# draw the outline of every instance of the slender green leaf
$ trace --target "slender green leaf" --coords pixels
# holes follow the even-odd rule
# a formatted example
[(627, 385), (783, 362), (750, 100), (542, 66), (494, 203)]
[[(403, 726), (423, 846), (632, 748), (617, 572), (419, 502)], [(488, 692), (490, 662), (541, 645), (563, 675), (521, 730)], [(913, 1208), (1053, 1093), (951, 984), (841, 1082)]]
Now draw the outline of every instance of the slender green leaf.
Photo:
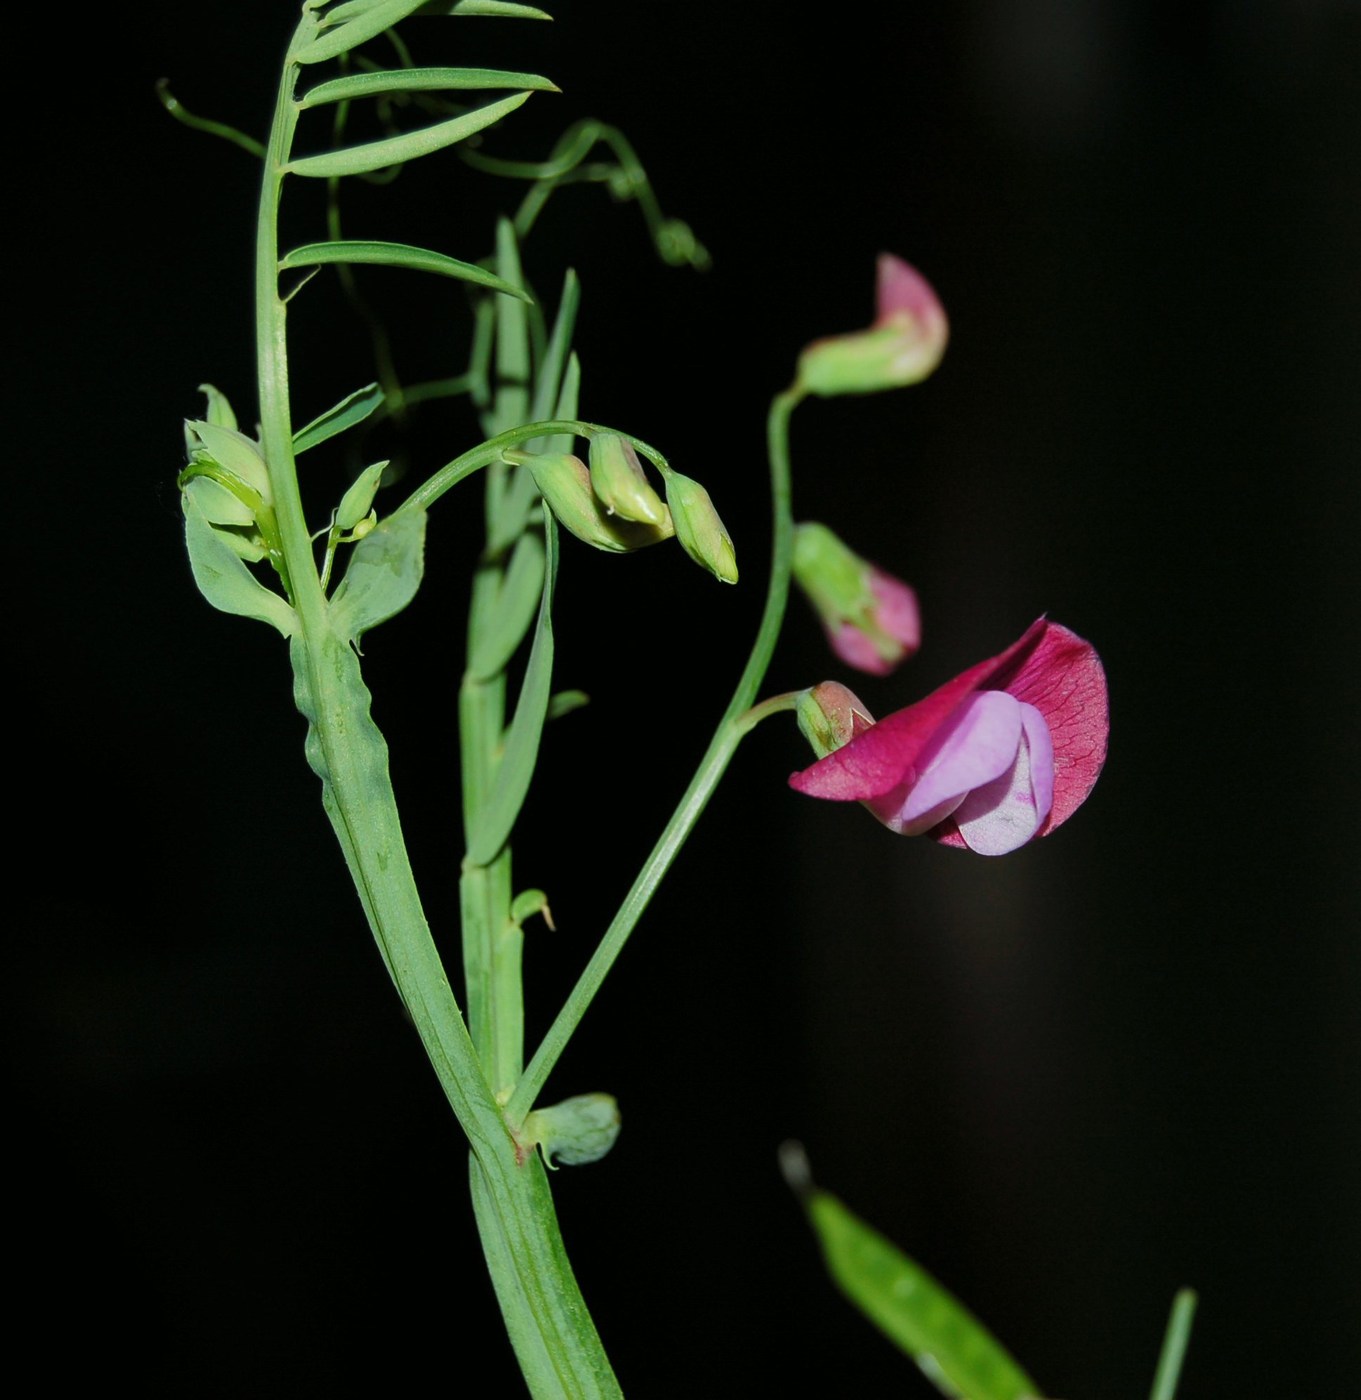
[(293, 449), (296, 455), (316, 446), (368, 417), (384, 402), (384, 392), (377, 383), (372, 383), (352, 393), (294, 434)]
[(478, 629), (478, 643), (469, 661), (468, 676), (474, 680), (486, 680), (504, 669), (531, 625), (542, 594), (544, 571), (544, 546), (536, 532), (526, 532), (516, 543), (487, 623)]
[(560, 718), (589, 704), (591, 700), (586, 693), (578, 689), (573, 689), (554, 693), (550, 699), (548, 717), (550, 721)]
[[(554, 416), (562, 416), (561, 394), (580, 302), (580, 285), (574, 271), (569, 268), (565, 275), (558, 310), (545, 354), (537, 370), (532, 411), (533, 420), (544, 420)], [(561, 437), (537, 439), (527, 445), (527, 450), (542, 452), (570, 451), (570, 441)], [(576, 405), (574, 393), (568, 416), (575, 417)]]
[(382, 523), (354, 547), (344, 577), (332, 600), (332, 617), (337, 633), (351, 641), (405, 608), (414, 597), (422, 577), (425, 525), (424, 511), (391, 517)]
[(366, 4), (361, 2), (341, 5), (322, 18), (323, 28), (316, 38), (293, 55), (295, 61), (305, 64), (320, 62), (336, 57), (388, 29), (421, 7), (425, 0), (381, 0), (376, 4)]
[(212, 606), (223, 612), (255, 619), (272, 625), (285, 637), (291, 636), (298, 628), (297, 614), (283, 597), (265, 587), (249, 570), (233, 548), (209, 522), (188, 491), (181, 493), (187, 545), (193, 577), (200, 591)]
[(847, 1208), (838, 1198), (811, 1185), (806, 1175), (806, 1163), (786, 1161), (785, 1171), (799, 1192), (821, 1246), (830, 1275), (848, 1299), (896, 1345), (912, 1358), (943, 1394), (968, 1400), (1026, 1400), (1042, 1392), (980, 1322), (924, 1269)]
[(454, 144), (498, 121), (529, 99), (531, 92), (520, 92), (434, 125), (365, 144), (289, 161), (283, 168), (283, 172), (310, 177), (332, 177), (370, 172), (416, 159)]
[(558, 558), (556, 523), (545, 506), (543, 510), (546, 548), (544, 580), (538, 621), (521, 689), (489, 800), (484, 810), (478, 814), (467, 855), (473, 864), (488, 865), (508, 839), (527, 794), (534, 769), (551, 692), (551, 675), (553, 660), (552, 605)]
[(426, 15), (476, 16), (551, 20), (552, 16), (545, 11), (509, 0), (427, 0), (419, 13)]
[(284, 255), (278, 265), (281, 271), (322, 264), (342, 263), (400, 267), (427, 272), (477, 284), (526, 302), (530, 300), (528, 293), (482, 268), (431, 250), (397, 243), (356, 240), (342, 240), (305, 245)]
[(344, 100), (359, 100), (398, 92), (509, 89), (560, 92), (559, 88), (549, 80), (539, 75), (488, 69), (447, 67), (422, 67), (384, 70), (351, 74), (321, 84), (308, 91), (299, 101), (298, 106), (303, 109)]
[(1179, 1382), (1181, 1370), (1188, 1345), (1197, 1301), (1197, 1294), (1191, 1289), (1182, 1289), (1175, 1295), (1149, 1400), (1174, 1400)]
[[(488, 435), (494, 435), (518, 426), (527, 421), (530, 402), (531, 355), (528, 317), (524, 306), (503, 301), (496, 303), (495, 362), (496, 391)], [(519, 286), (523, 281), (518, 244), (511, 221), (502, 217), (498, 222), (496, 238), (496, 268), (501, 280)]]
[(345, 0), (345, 2), (331, 6), (320, 18), (320, 28), (324, 30), (339, 24), (347, 23), (383, 4), (386, 0)]

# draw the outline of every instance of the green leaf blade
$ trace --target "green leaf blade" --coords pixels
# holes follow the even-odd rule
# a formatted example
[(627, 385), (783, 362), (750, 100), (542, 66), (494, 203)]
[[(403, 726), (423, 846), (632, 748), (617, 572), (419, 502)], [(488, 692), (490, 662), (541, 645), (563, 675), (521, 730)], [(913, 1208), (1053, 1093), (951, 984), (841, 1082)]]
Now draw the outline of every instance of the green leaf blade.
[(375, 5), (357, 1), (337, 7), (322, 19), (323, 28), (316, 38), (292, 55), (294, 61), (304, 64), (321, 62), (338, 56), (376, 36), (419, 9), (427, 0), (380, 0)]
[(336, 632), (348, 641), (356, 641), (366, 632), (404, 609), (412, 601), (422, 579), (426, 517), (424, 512), (413, 512), (384, 520), (353, 549), (345, 575), (331, 602), (332, 619)]
[(519, 92), (440, 123), (377, 141), (289, 161), (283, 168), (284, 173), (320, 178), (367, 173), (407, 162), (455, 144), (495, 123), (526, 102), (533, 92)]
[(310, 266), (339, 263), (397, 267), (426, 272), (476, 284), (526, 302), (531, 300), (528, 293), (482, 268), (431, 250), (403, 244), (363, 240), (340, 240), (306, 245), (292, 250), (281, 258), (278, 265), (281, 271)]
[(283, 597), (267, 588), (252, 574), (232, 547), (210, 523), (191, 494), (183, 491), (181, 498), (185, 519), (186, 542), (195, 583), (207, 601), (219, 611), (260, 621), (273, 626), (286, 638), (298, 631), (299, 620), (295, 611)]
[(529, 19), (551, 21), (552, 15), (535, 7), (507, 0), (428, 0), (420, 13), (432, 15), (444, 15), (460, 17), (474, 16)]
[(900, 1349), (912, 1358), (944, 1394), (972, 1400), (1025, 1400), (1042, 1395), (1038, 1386), (972, 1314), (931, 1275), (829, 1193), (812, 1187), (803, 1200), (821, 1245), (829, 1272), (846, 1297)]
[(447, 67), (419, 67), (349, 74), (321, 84), (309, 90), (297, 103), (303, 109), (348, 100), (359, 100), (404, 92), (452, 91), (483, 91), (501, 89), (560, 92), (556, 85), (541, 75), (492, 69)]
[(371, 383), (354, 392), (294, 433), (293, 448), (295, 456), (314, 447), (369, 417), (384, 402), (385, 393), (377, 383)]
[(477, 815), (467, 857), (475, 864), (488, 865), (506, 843), (529, 790), (550, 701), (554, 643), (552, 627), (552, 605), (558, 562), (558, 544), (555, 520), (545, 506), (544, 512), (545, 544), (544, 579), (537, 626), (518, 700), (487, 806)]

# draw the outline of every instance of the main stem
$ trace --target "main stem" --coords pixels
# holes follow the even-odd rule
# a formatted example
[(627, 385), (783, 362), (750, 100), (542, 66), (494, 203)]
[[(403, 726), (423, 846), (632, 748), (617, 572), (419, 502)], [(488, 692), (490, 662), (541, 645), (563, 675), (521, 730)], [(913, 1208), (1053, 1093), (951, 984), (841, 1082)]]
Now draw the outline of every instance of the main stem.
[(512, 1294), (518, 1307), (511, 1332), (527, 1380), (535, 1397), (615, 1397), (620, 1393), (567, 1264), (538, 1162), (523, 1158), (488, 1084), (426, 921), (409, 863), (388, 770), (386, 743), (369, 715), (369, 696), (350, 642), (334, 630), (309, 539), (292, 450), (285, 303), (278, 293), (278, 211), (283, 175), (296, 127), (297, 109), (292, 96), (298, 66), (294, 56), (315, 34), (318, 22), (308, 10), (294, 35), (284, 67), (266, 155), (257, 227), (256, 266), (257, 363), (263, 449), (268, 468), (291, 599), (300, 621), (291, 647), (298, 704), (309, 722), (308, 759), (323, 781), (323, 798), (380, 950), (447, 1097), (472, 1146), (474, 1193), (480, 1225), (502, 1303)]

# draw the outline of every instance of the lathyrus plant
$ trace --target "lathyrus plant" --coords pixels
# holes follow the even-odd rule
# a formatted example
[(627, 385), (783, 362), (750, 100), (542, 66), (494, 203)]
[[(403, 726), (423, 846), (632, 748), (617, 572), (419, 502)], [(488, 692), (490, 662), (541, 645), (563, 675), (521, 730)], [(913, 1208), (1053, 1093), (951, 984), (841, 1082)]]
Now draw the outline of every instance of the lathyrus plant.
[[(616, 1101), (602, 1091), (541, 1103), (547, 1080), (748, 731), (770, 715), (794, 715), (818, 760), (790, 781), (811, 796), (861, 802), (890, 829), (996, 855), (1053, 831), (1089, 794), (1106, 751), (1106, 680), (1092, 647), (1043, 619), (1004, 651), (880, 722), (839, 682), (760, 699), (795, 568), (841, 660), (883, 676), (918, 649), (921, 625), (911, 589), (858, 557), (821, 524), (796, 530), (791, 498), (790, 419), (805, 398), (869, 393), (925, 380), (946, 348), (946, 316), (926, 279), (896, 257), (880, 260), (878, 313), (868, 330), (815, 341), (797, 357), (792, 385), (774, 398), (767, 423), (774, 534), (764, 608), (750, 653), (696, 772), (554, 1020), (527, 1057), (522, 974), (525, 921), (551, 917), (544, 893), (516, 879), (511, 838), (529, 796), (545, 722), (582, 698), (553, 690), (555, 581), (577, 543), (618, 555), (670, 542), (719, 582), (738, 583), (737, 551), (707, 490), (632, 430), (579, 417), (581, 367), (571, 345), (581, 290), (569, 269), (550, 308), (524, 284), (519, 253), (547, 199), (561, 186), (588, 179), (640, 204), (663, 259), (702, 266), (707, 255), (685, 224), (663, 217), (638, 159), (619, 132), (592, 121), (571, 128), (544, 162), (503, 161), (464, 144), (556, 85), (536, 73), (419, 64), (393, 27), (414, 16), (540, 18), (541, 11), (500, 0), (306, 0), (286, 54), (265, 141), (190, 115), (164, 87), (161, 99), (181, 119), (235, 142), (262, 165), (253, 270), (258, 430), (248, 431), (222, 392), (205, 385), (206, 409), (185, 425), (187, 461), (179, 475), (189, 559), (197, 586), (215, 608), (272, 626), (287, 643), (295, 703), (307, 723), (305, 751), (384, 965), (469, 1144), (469, 1191), (488, 1269), (524, 1378), (535, 1397), (604, 1397), (622, 1393), (562, 1246), (546, 1167), (590, 1163), (610, 1150), (621, 1125)], [(365, 634), (406, 607), (420, 587), (432, 512), (476, 511), (471, 477), (481, 477), (484, 542), (475, 555), (458, 712), (464, 853), (459, 874), (462, 968), (444, 964), (412, 873), (383, 737), (373, 719), (360, 649)], [(1040, 1390), (942, 1287), (828, 1195), (815, 1190), (800, 1153), (783, 1155), (840, 1287), (947, 1392), (986, 1400), (1017, 1400)], [(489, 233), (491, 253), (470, 259), (404, 242), (344, 237), (340, 193), (353, 178), (388, 179), (414, 161), (455, 151), (477, 170), (518, 183), (523, 198)], [(297, 460), (431, 399), (462, 394), (470, 401), (482, 434), (394, 501), (388, 462), (374, 460), (345, 488), (301, 490)], [(378, 265), (461, 282), (470, 296), (470, 353), (447, 379), (403, 386), (381, 323), (359, 298), (354, 269)], [(372, 332), (379, 379), (352, 390), (336, 366), (336, 406), (301, 427), (293, 422), (288, 331), (323, 268), (333, 268)], [(281, 243), (280, 205), (299, 184), (327, 187), (327, 236), (291, 247)], [(356, 108), (370, 108), (387, 134), (358, 142), (345, 134)], [(330, 138), (312, 150), (322, 119)]]

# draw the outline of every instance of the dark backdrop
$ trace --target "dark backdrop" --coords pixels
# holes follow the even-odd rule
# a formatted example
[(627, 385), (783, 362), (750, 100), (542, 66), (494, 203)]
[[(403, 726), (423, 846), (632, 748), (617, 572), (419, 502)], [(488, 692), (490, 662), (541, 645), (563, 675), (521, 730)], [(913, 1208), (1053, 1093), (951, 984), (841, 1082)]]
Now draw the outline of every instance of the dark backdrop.
[[(529, 259), (545, 287), (565, 257), (582, 273), (586, 413), (642, 433), (709, 485), (739, 545), (744, 585), (726, 593), (670, 551), (624, 560), (564, 549), (558, 676), (595, 700), (549, 735), (545, 774), (517, 851), (520, 882), (549, 889), (560, 931), (529, 933), (532, 1026), (542, 1028), (681, 788), (745, 653), (766, 556), (763, 409), (807, 339), (868, 322), (874, 254), (892, 248), (929, 272), (951, 314), (954, 341), (939, 375), (910, 393), (808, 406), (794, 425), (798, 506), (919, 587), (928, 644), (899, 676), (859, 687), (881, 713), (1010, 642), (1042, 610), (1095, 641), (1108, 666), (1114, 715), (1110, 763), (1088, 806), (1055, 838), (996, 862), (890, 836), (860, 812), (800, 800), (782, 782), (806, 758), (787, 726), (754, 736), (553, 1081), (556, 1092), (615, 1092), (626, 1127), (607, 1161), (554, 1179), (567, 1243), (628, 1393), (655, 1397), (930, 1388), (832, 1293), (774, 1163), (781, 1139), (802, 1138), (820, 1179), (936, 1271), (986, 1319), (1054, 1395), (1142, 1395), (1173, 1289), (1188, 1282), (1203, 1294), (1183, 1395), (1350, 1395), (1357, 1375), (1357, 499), (1361, 13), (1345, 0), (1234, 5), (1000, 0), (850, 7), (799, 20), (788, 5), (563, 3), (553, 27), (465, 22), (455, 43), (410, 25), (424, 57), (543, 70), (563, 85), (488, 139), (496, 151), (539, 155), (567, 119), (596, 113), (627, 128), (670, 211), (691, 221), (715, 257), (707, 276), (657, 266), (633, 211), (588, 188), (559, 196)], [(162, 75), (190, 107), (263, 133), (291, 4), (141, 4), (20, 47), (11, 305), (28, 305), (14, 349), (12, 618), (23, 703), (11, 726), (21, 837), (14, 859), (7, 1045), (13, 1083), (19, 1347), (59, 1328), (53, 1373), (199, 1395), (389, 1389), (414, 1370), (405, 1347), (433, 1348), (458, 1394), (504, 1387), (510, 1365), (470, 1224), (459, 1135), (382, 973), (304, 765), (282, 647), (265, 629), (211, 613), (187, 577), (173, 483), (197, 383), (211, 379), (251, 415), (250, 266), (255, 174), (248, 156), (169, 122), (151, 96)], [(447, 501), (432, 524), (429, 578), (416, 607), (370, 639), (366, 664), (437, 929), (449, 943), (457, 862), (453, 700), (471, 529)], [(466, 178), (453, 158), (410, 172), (387, 204), (357, 200), (354, 229), (481, 255), (502, 187)], [(305, 418), (367, 377), (363, 341), (320, 285), (296, 316), (296, 411)], [(410, 377), (456, 369), (465, 337), (457, 290), (374, 280), (409, 334)], [(770, 689), (842, 676), (796, 602)], [(453, 412), (422, 420), (413, 466), (429, 468), (475, 439)], [(317, 230), (305, 198), (291, 205), (300, 239)]]

